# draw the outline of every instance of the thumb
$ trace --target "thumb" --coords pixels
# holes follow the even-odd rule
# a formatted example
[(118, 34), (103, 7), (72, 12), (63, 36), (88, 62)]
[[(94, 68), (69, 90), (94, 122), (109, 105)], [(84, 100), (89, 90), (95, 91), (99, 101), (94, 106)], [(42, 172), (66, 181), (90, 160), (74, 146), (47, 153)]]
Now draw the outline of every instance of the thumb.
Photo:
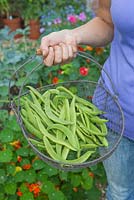
[(41, 41), (40, 49), (41, 49), (43, 57), (47, 57), (47, 56), (49, 52), (49, 45), (50, 47), (49, 40), (46, 38), (48, 37), (43, 37)]

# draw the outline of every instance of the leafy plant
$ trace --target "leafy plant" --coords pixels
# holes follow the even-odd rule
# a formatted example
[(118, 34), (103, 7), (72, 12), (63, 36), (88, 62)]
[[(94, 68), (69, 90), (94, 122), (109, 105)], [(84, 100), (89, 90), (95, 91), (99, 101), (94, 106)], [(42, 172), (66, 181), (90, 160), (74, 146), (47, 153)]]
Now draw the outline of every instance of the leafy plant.
[[(28, 59), (33, 56), (40, 43), (40, 40), (32, 42), (27, 38), (28, 32), (28, 28), (21, 30), (21, 29), (16, 33), (20, 33), (24, 36), (18, 41), (13, 40), (16, 32), (9, 33), (8, 27), (5, 28), (0, 30), (0, 200), (42, 200), (46, 199), (53, 200), (66, 200), (79, 199), (96, 200), (100, 198), (101, 194), (100, 185), (104, 187), (107, 182), (104, 169), (102, 163), (92, 167), (72, 172), (64, 172), (50, 166), (38, 158), (38, 157), (31, 148), (24, 137), (15, 117), (14, 113), (9, 106), (8, 91), (9, 93), (9, 79), (12, 78), (10, 91), (14, 98), (18, 95), (19, 88), (24, 84), (25, 85), (29, 84), (38, 87), (54, 83), (71, 80), (76, 80), (83, 79), (97, 81), (100, 75), (100, 71), (90, 59), (85, 59), (79, 56), (71, 62), (67, 64), (50, 67), (46, 67), (42, 65), (32, 73), (30, 74), (34, 67), (42, 62), (42, 58), (38, 56), (31, 62), (27, 64), (13, 76), (12, 76), (16, 69)], [(82, 7), (76, 11), (77, 8), (81, 1), (75, 1), (68, 1), (68, 5), (63, 1), (46, 1), (45, 3), (51, 11), (52, 6), (54, 6), (61, 4), (67, 7), (71, 4), (74, 6), (67, 8), (66, 12), (63, 12), (57, 7), (57, 11), (52, 15), (48, 14), (47, 9), (42, 19), (42, 28), (46, 28), (44, 34), (66, 28), (72, 28), (84, 23), (79, 16), (82, 11)], [(109, 53), (109, 47), (105, 48), (93, 48), (89, 46), (79, 46), (78, 49), (91, 54), (101, 64), (103, 64)], [(68, 14), (73, 14), (77, 19), (76, 23), (73, 23), (67, 18)], [(57, 21), (60, 12), (62, 12), (61, 16), (61, 21)], [(31, 0), (32, 5), (35, 0)], [(85, 19), (89, 20), (90, 16)], [(84, 8), (85, 15), (87, 15)], [(27, 2), (25, 5), (28, 6)], [(48, 21), (51, 22), (49, 25)]]

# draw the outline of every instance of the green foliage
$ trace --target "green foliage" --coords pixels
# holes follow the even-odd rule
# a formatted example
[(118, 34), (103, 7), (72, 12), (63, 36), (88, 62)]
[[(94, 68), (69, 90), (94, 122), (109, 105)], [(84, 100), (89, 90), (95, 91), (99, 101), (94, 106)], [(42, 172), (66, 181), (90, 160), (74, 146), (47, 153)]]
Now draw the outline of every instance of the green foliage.
[[(101, 192), (97, 184), (106, 185), (106, 178), (104, 169), (102, 163), (92, 167), (72, 172), (68, 172), (62, 171), (50, 166), (38, 158), (27, 142), (18, 124), (13, 112), (9, 107), (9, 79), (11, 79), (11, 85), (10, 92), (13, 98), (17, 97), (20, 88), (24, 83), (24, 86), (28, 84), (37, 87), (39, 87), (53, 83), (61, 82), (71, 80), (77, 80), (81, 79), (97, 81), (100, 75), (100, 70), (89, 60), (84, 59), (78, 56), (71, 62), (67, 64), (50, 67), (47, 68), (42, 65), (32, 73), (30, 74), (34, 67), (42, 62), (42, 58), (37, 56), (33, 61), (27, 64), (20, 70), (15, 73), (19, 66), (36, 53), (35, 50), (40, 46), (40, 40), (33, 42), (27, 39), (29, 28), (21, 29), (17, 30), (17, 33), (21, 33), (23, 36), (19, 42), (14, 40), (15, 31), (9, 34), (9, 29), (6, 27), (0, 30), (0, 200), (42, 200), (46, 199), (53, 200), (70, 200), (74, 199), (85, 200), (83, 199), (92, 200), (99, 200)], [(82, 21), (78, 20), (76, 24), (71, 24), (66, 18), (68, 14), (78, 14), (85, 8), (81, 2), (85, 2), (75, 0), (66, 2), (57, 0), (59, 1), (45, 1), (45, 5), (42, 7), (43, 11), (38, 14), (45, 15), (41, 17), (42, 28), (44, 25), (46, 29), (45, 34), (65, 28), (73, 28), (83, 23)], [(99, 63), (103, 64), (108, 55), (109, 48), (93, 48), (89, 46), (81, 46), (79, 49), (93, 55)], [(54, 24), (53, 20), (58, 17), (62, 17), (62, 23)], [(32, 6), (34, 0), (27, 0)], [(81, 68), (86, 69), (86, 73), (83, 74)], [(64, 12), (60, 9), (65, 7)], [(51, 26), (47, 23), (51, 21)], [(48, 13), (51, 10), (56, 11)], [(89, 20), (90, 16), (85, 20)], [(75, 88), (71, 87), (73, 91)], [(29, 4), (25, 4), (26, 7)]]

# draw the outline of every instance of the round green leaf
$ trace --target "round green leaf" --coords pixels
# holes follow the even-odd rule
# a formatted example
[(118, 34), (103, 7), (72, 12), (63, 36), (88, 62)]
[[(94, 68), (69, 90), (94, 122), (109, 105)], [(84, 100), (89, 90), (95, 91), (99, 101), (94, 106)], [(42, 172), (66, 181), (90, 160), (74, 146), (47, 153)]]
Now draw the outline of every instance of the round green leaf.
[(16, 151), (18, 153), (16, 154), (24, 157), (27, 157), (29, 154), (29, 149), (27, 148), (22, 147), (20, 148)]
[(5, 191), (7, 194), (11, 194), (11, 195), (15, 194), (17, 186), (16, 183), (7, 183), (5, 186)]
[(0, 169), (0, 183), (4, 183), (6, 180), (6, 174), (4, 170), (5, 169)]
[(7, 165), (6, 170), (7, 168), (7, 173), (10, 174), (14, 174), (15, 170), (15, 165)]
[(0, 138), (1, 142), (5, 143), (13, 141), (14, 137), (14, 133), (10, 131), (12, 130), (9, 129), (6, 129), (2, 130), (0, 134)]
[(11, 150), (7, 149), (0, 152), (0, 162), (10, 162), (12, 158), (13, 154)]
[(24, 172), (25, 173), (24, 178), (25, 176), (25, 181), (31, 183), (35, 182), (36, 180), (36, 174), (34, 170), (32, 169), (28, 170)]
[(35, 160), (32, 165), (35, 170), (39, 170), (43, 168), (44, 168), (45, 165), (43, 161), (41, 160)]
[(23, 194), (20, 198), (20, 200), (34, 200), (33, 194), (29, 192), (27, 192)]

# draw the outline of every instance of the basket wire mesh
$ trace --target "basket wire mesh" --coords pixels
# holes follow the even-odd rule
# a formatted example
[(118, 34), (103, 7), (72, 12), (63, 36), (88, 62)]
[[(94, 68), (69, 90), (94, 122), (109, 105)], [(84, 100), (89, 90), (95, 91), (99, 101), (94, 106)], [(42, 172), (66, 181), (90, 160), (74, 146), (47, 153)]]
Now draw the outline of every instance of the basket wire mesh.
[[(37, 55), (36, 54), (23, 64), (17, 69), (11, 78), (9, 84), (9, 97), (11, 109), (14, 111), (18, 124), (19, 124), (23, 134), (31, 148), (33, 149), (40, 159), (52, 166), (57, 168), (61, 170), (70, 171), (79, 169), (89, 167), (103, 161), (109, 157), (114, 152), (118, 145), (123, 135), (124, 127), (124, 117), (123, 112), (119, 103), (114, 86), (110, 77), (100, 64), (96, 61), (94, 57), (87, 53), (79, 51), (78, 55), (85, 59), (89, 59), (96, 64), (100, 71), (105, 73), (109, 79), (114, 92), (114, 95), (106, 88), (103, 79), (101, 75), (101, 81), (97, 82), (92, 81), (88, 80), (84, 80), (68, 81), (60, 83), (47, 85), (36, 89), (41, 93), (43, 93), (48, 90), (54, 88), (61, 85), (69, 89), (71, 87), (77, 87), (77, 95), (89, 101), (89, 96), (93, 96), (92, 103), (100, 109), (105, 112), (104, 117), (108, 119), (107, 125), (108, 133), (106, 137), (109, 143), (108, 147), (99, 147), (96, 152), (94, 156), (93, 156), (83, 163), (73, 164), (68, 164), (54, 160), (49, 155), (45, 154), (38, 149), (29, 139), (31, 135), (26, 129), (20, 114), (21, 109), (20, 102), (21, 97), (29, 95), (29, 91), (24, 91), (27, 80), (31, 74), (41, 66), (42, 66), (42, 62), (35, 66), (33, 68), (26, 76), (19, 90), (18, 96), (14, 98), (11, 93), (11, 83), (13, 78), (17, 73), (19, 71), (25, 67), (27, 63), (28, 63), (35, 59)], [(112, 141), (110, 136), (114, 134), (115, 137)]]

